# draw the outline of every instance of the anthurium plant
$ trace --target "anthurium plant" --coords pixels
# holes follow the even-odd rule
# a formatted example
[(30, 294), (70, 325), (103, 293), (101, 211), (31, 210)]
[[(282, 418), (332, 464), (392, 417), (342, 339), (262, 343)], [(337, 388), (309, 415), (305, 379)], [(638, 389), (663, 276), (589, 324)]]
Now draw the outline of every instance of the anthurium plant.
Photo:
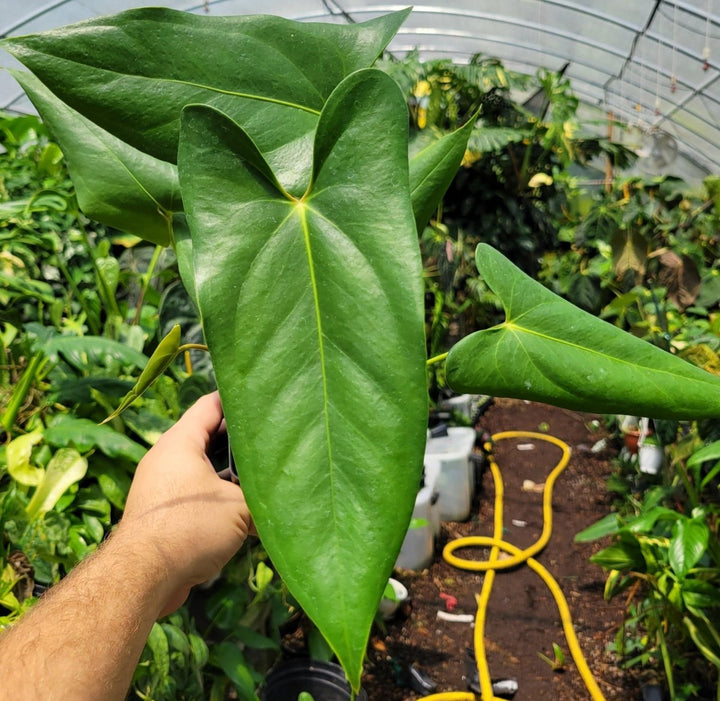
[[(422, 271), (417, 238), (458, 168), (474, 123), (469, 123), (408, 158), (408, 109), (397, 84), (373, 65), (410, 11), (395, 12), (357, 25), (299, 23), (269, 16), (207, 17), (160, 9), (138, 9), (40, 34), (5, 40), (2, 45), (31, 71), (14, 73), (65, 152), (81, 207), (92, 217), (155, 243), (174, 246), (185, 286), (199, 308), (218, 383), (239, 476), (262, 541), (290, 590), (319, 628), (341, 662), (354, 689), (359, 689), (368, 632), (411, 517), (422, 466), (427, 413)], [(507, 322), (465, 339), (447, 358), (447, 375), (458, 389), (535, 399), (583, 409), (656, 416), (697, 417), (720, 412), (720, 381), (560, 301), (488, 246), (478, 248), (478, 268), (506, 305)]]

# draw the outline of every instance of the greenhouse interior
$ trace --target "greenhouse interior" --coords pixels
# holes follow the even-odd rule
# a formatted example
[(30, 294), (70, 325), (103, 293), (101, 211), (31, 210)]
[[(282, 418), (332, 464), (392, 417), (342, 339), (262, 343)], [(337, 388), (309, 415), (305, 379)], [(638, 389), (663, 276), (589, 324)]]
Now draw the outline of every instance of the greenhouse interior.
[(127, 0), (4, 0), (0, 13), (0, 672), (0, 699), (320, 701), (720, 700), (720, 0), (525, 0), (392, 4), (344, 0), (194, 0), (151, 4)]

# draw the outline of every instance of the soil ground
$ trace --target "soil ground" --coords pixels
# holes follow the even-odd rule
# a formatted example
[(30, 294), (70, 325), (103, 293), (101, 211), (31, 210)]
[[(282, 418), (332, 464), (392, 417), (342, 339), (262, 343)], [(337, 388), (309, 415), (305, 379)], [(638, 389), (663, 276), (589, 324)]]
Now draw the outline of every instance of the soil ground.
[[(574, 543), (574, 535), (608, 513), (611, 505), (604, 484), (612, 469), (613, 448), (598, 452), (590, 450), (605, 434), (592, 423), (593, 416), (517, 400), (496, 400), (479, 422), (478, 428), (490, 434), (508, 430), (544, 431), (565, 441), (573, 449), (570, 463), (554, 487), (554, 531), (548, 546), (536, 557), (557, 580), (567, 600), (582, 651), (607, 701), (627, 701), (641, 698), (638, 682), (631, 674), (619, 670), (606, 646), (614, 639), (622, 619), (622, 600), (607, 602), (602, 598), (605, 579), (602, 569), (589, 562), (589, 557), (608, 542)], [(472, 624), (438, 620), (437, 611), (447, 609), (442, 593), (458, 599), (453, 613), (475, 614), (475, 594), (481, 591), (483, 574), (458, 570), (443, 561), (440, 552), (445, 543), (462, 535), (491, 535), (494, 490), (489, 469), (484, 469), (472, 517), (467, 523), (443, 522), (440, 546), (434, 563), (424, 572), (401, 571), (394, 575), (409, 589), (409, 601), (384, 632), (374, 628), (370, 643), (363, 684), (371, 701), (413, 701), (426, 695), (410, 689), (407, 671), (412, 663), (437, 683), (437, 691), (468, 691), (468, 677), (472, 672)], [(525, 565), (497, 574), (488, 609), (485, 638), (492, 679), (514, 678), (519, 686), (514, 701), (586, 699), (590, 697), (574, 665), (564, 637), (554, 599), (541, 580)], [(505, 482), (505, 539), (523, 549), (536, 541), (542, 530), (542, 493), (522, 490), (524, 479), (541, 485), (560, 458), (561, 450), (547, 442), (509, 439), (497, 442), (494, 453)], [(553, 642), (561, 645), (566, 657), (562, 671), (555, 671), (539, 654), (553, 658)], [(467, 558), (486, 559), (487, 551), (457, 553)]]

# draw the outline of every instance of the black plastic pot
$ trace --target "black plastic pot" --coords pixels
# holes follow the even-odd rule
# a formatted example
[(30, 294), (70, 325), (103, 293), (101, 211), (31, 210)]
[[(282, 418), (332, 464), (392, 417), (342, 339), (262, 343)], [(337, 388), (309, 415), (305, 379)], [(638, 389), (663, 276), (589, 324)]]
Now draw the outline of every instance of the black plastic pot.
[[(302, 692), (307, 692), (313, 697), (314, 701), (351, 701), (351, 689), (340, 666), (332, 663), (309, 660), (291, 660), (280, 665), (268, 675), (261, 697), (265, 701), (297, 701), (298, 695)], [(367, 701), (368, 697), (362, 689), (356, 697), (356, 701)]]
[(665, 697), (663, 689), (660, 685), (654, 684), (645, 684), (642, 688), (643, 701), (664, 701)]

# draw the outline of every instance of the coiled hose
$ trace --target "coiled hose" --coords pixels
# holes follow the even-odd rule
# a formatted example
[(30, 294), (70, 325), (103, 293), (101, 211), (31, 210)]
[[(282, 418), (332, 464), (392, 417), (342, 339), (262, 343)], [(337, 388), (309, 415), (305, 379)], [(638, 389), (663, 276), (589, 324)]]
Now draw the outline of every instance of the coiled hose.
[[(568, 646), (574, 662), (593, 701), (604, 701), (604, 697), (585, 660), (574, 631), (568, 605), (560, 587), (552, 576), (533, 556), (542, 550), (549, 540), (552, 532), (552, 491), (556, 480), (568, 464), (570, 457), (570, 449), (568, 445), (556, 437), (540, 433), (523, 431), (505, 431), (493, 435), (491, 441), (495, 442), (505, 439), (522, 438), (546, 441), (559, 447), (562, 451), (562, 457), (547, 478), (543, 492), (543, 530), (538, 540), (524, 551), (503, 540), (503, 505), (504, 487), (500, 470), (492, 454), (492, 443), (486, 446), (495, 492), (493, 536), (473, 536), (457, 539), (444, 546), (443, 557), (448, 563), (460, 569), (472, 571), (486, 571), (480, 596), (476, 594), (477, 609), (474, 632), (474, 648), (482, 701), (503, 701), (494, 695), (485, 651), (484, 632), (487, 609), (496, 571), (510, 568), (525, 562), (545, 583), (556, 601)], [(476, 694), (468, 692), (443, 692), (424, 697), (423, 701), (476, 701)], [(454, 551), (470, 547), (491, 547), (489, 559), (485, 561), (468, 560), (457, 557)], [(501, 550), (512, 556), (502, 560), (497, 559)]]

